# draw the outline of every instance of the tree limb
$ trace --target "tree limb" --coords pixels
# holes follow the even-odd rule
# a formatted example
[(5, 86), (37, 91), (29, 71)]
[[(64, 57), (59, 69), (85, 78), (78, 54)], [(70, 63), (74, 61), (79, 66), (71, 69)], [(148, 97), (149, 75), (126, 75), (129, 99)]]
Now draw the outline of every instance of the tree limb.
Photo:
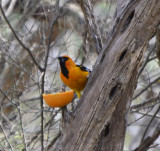
[(16, 39), (19, 43), (24, 49), (25, 50), (28, 52), (31, 58), (34, 63), (38, 68), (41, 72), (43, 72), (43, 68), (40, 66), (31, 52), (31, 50), (23, 44), (23, 43), (19, 38), (11, 25), (6, 16), (0, 3), (0, 9), (3, 16), (5, 20), (9, 27)]
[(155, 140), (159, 137), (160, 133), (160, 128), (158, 127), (157, 127), (154, 132), (152, 136), (151, 137), (147, 137), (140, 145), (140, 146), (135, 149), (134, 151), (144, 151), (148, 150), (149, 146), (154, 143)]
[(95, 19), (93, 12), (93, 7), (91, 1), (87, 0), (88, 1), (84, 0), (81, 0), (81, 7), (84, 14), (85, 19), (87, 28), (87, 32), (89, 33), (90, 43), (92, 43), (92, 44), (95, 48), (96, 52), (99, 54), (101, 52), (102, 48), (102, 42), (99, 32), (98, 26), (96, 26)]

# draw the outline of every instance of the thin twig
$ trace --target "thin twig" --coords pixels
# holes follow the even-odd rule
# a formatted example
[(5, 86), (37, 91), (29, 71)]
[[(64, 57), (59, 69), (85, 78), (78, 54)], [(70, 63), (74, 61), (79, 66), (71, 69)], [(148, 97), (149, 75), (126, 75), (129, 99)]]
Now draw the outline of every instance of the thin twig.
[(40, 66), (31, 52), (31, 50), (23, 44), (23, 43), (19, 38), (11, 25), (5, 14), (1, 5), (0, 3), (0, 8), (2, 15), (6, 22), (12, 32), (16, 39), (19, 43), (24, 49), (25, 50), (28, 52), (31, 58), (34, 63), (38, 68), (41, 72), (43, 72), (43, 68)]
[(139, 77), (147, 64), (149, 61), (150, 56), (153, 52), (154, 48), (155, 50), (155, 45), (149, 52), (145, 60), (145, 61), (139, 71), (138, 76)]
[(9, 141), (6, 135), (1, 123), (0, 122), (0, 126), (4, 135), (5, 138), (11, 150), (13, 151), (13, 149), (10, 143), (9, 142)]
[(160, 79), (160, 77), (157, 77), (155, 80), (150, 83), (142, 90), (136, 95), (133, 97), (133, 100), (140, 96), (143, 92), (144, 92), (151, 86), (155, 83), (159, 81)]
[(53, 33), (53, 27), (55, 23), (60, 16), (59, 11), (59, 1), (57, 3), (57, 7), (55, 8), (58, 8), (57, 10), (57, 14), (55, 13), (51, 23), (50, 29), (50, 33), (48, 38), (48, 42), (47, 51), (45, 57), (44, 71), (46, 69), (48, 60), (50, 47), (52, 35)]
[(21, 128), (22, 134), (23, 139), (22, 139), (24, 147), (25, 147), (26, 150), (27, 148), (27, 146), (25, 138), (23, 125), (21, 113), (21, 111), (18, 105), (17, 105), (7, 96), (5, 92), (2, 92), (4, 91), (0, 89), (1, 93), (11, 102), (13, 106), (17, 108), (19, 115), (20, 124)]
[(146, 134), (153, 120), (157, 114), (160, 110), (160, 104), (159, 106), (155, 113), (151, 119), (148, 125), (147, 124), (147, 128), (146, 128), (141, 140), (141, 144), (143, 142)]
[(47, 149), (48, 150), (54, 145), (57, 140), (61, 135), (61, 132), (58, 132), (57, 136), (54, 138), (48, 146)]
[(44, 64), (44, 69), (43, 67), (44, 71), (42, 76), (41, 93), (41, 101), (40, 103), (42, 112), (41, 110), (41, 147), (43, 151), (44, 148), (44, 135), (43, 126), (44, 128), (43, 119), (44, 118), (43, 111), (43, 99), (42, 95), (44, 92), (45, 75), (46, 71), (45, 73), (47, 66), (48, 60), (50, 48), (52, 35), (53, 33), (53, 27), (58, 18), (61, 16), (59, 6), (59, 1), (57, 1), (56, 6), (55, 8), (57, 9), (56, 12), (53, 17), (52, 20), (50, 28), (50, 33), (48, 39), (48, 44), (45, 57)]
[(152, 106), (160, 102), (160, 95), (159, 95), (155, 98), (153, 98), (146, 101), (145, 102), (134, 105), (132, 105), (130, 109), (132, 113), (132, 110), (138, 110), (147, 108)]
[(1, 93), (8, 99), (15, 108), (17, 108), (18, 105), (11, 100), (2, 89), (0, 89)]
[(154, 143), (154, 141), (158, 138), (160, 134), (160, 129), (158, 125), (154, 132), (152, 136), (151, 137), (147, 137), (139, 146), (140, 147), (138, 147), (133, 151), (144, 151), (148, 150), (150, 145)]
[[(32, 144), (34, 140), (38, 138), (41, 133), (41, 130), (39, 130), (35, 136), (31, 138), (30, 142), (26, 145), (29, 146), (31, 145), (31, 142)], [(45, 128), (52, 122), (54, 117), (60, 112), (60, 108), (59, 110), (57, 110), (50, 120), (45, 124), (44, 128)], [(58, 121), (57, 120), (57, 122), (58, 122)]]
[[(51, 116), (51, 119), (46, 123), (46, 125), (45, 125), (46, 128), (48, 126), (48, 130), (47, 130), (48, 132), (47, 132), (47, 140), (46, 140), (46, 145), (47, 146), (46, 149), (45, 149), (46, 151), (48, 150), (48, 147), (49, 145), (48, 146), (49, 134), (50, 134), (50, 129), (52, 125), (52, 122), (54, 120), (55, 117), (60, 112), (60, 109), (55, 112), (55, 114), (53, 116)], [(53, 114), (53, 112), (50, 113), (50, 115), (52, 115)], [(51, 143), (53, 145), (53, 143)], [(53, 111), (53, 110), (52, 110)], [(49, 126), (48, 125), (49, 125)]]
[(98, 27), (96, 25), (95, 18), (93, 12), (93, 7), (91, 1), (87, 1), (81, 0), (81, 7), (84, 14), (85, 19), (87, 27), (87, 31), (89, 34), (90, 39), (93, 45), (96, 49), (96, 52), (99, 54), (101, 52), (102, 48), (102, 43), (101, 36), (100, 36)]
[(45, 74), (44, 73), (46, 72), (43, 72), (42, 80), (41, 91), (40, 101), (41, 111), (41, 150), (43, 151), (44, 147), (44, 142), (43, 144), (44, 140), (44, 131), (43, 126), (44, 128), (44, 124), (43, 121), (44, 123), (43, 119), (44, 121), (43, 117), (44, 119), (43, 108), (43, 98), (42, 94), (44, 93), (44, 86), (45, 78)]
[[(144, 115), (148, 117), (153, 117), (153, 114), (152, 113), (148, 113), (146, 114), (145, 112), (141, 111), (134, 111), (131, 113), (134, 113)], [(160, 116), (156, 115), (155, 118), (160, 119)]]
[(144, 116), (148, 115), (148, 113), (154, 108), (152, 108), (144, 114), (142, 116), (130, 123), (127, 125), (129, 126), (134, 123), (138, 121), (144, 117)]
[[(26, 151), (27, 149), (26, 141), (25, 137), (23, 125), (22, 116), (21, 112), (20, 105), (16, 105), (16, 107), (18, 111), (20, 121), (20, 125), (22, 133), (22, 135), (23, 139), (22, 140)], [(12, 66), (9, 66), (12, 74), (13, 75), (13, 79), (15, 84), (15, 88), (16, 86), (17, 88), (15, 75), (12, 68), (10, 67)], [(8, 96), (7, 99), (11, 101), (11, 100)], [(18, 98), (17, 98), (18, 100), (20, 99)], [(20, 103), (19, 102), (19, 104), (20, 104)]]
[(8, 59), (12, 61), (13, 63), (11, 64), (15, 63), (14, 64), (17, 68), (21, 70), (27, 75), (28, 75), (28, 78), (29, 76), (32, 80), (33, 81), (36, 83), (36, 81), (33, 76), (29, 73), (28, 74), (28, 70), (27, 72), (24, 67), (21, 67), (23, 66), (19, 64), (21, 63), (18, 63), (10, 56), (8, 52), (7, 53), (5, 52), (1, 52), (3, 55), (8, 57), (8, 58), (4, 60), (7, 62), (8, 62)]

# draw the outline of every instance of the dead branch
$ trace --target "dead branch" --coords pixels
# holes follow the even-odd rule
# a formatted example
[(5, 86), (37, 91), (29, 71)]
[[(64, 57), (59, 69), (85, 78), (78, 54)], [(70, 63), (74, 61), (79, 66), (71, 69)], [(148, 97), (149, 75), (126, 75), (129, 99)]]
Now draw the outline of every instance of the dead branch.
[(158, 127), (157, 127), (154, 132), (152, 136), (151, 137), (147, 137), (140, 145), (140, 146), (135, 149), (134, 151), (144, 151), (148, 150), (150, 145), (154, 143), (155, 140), (159, 137), (160, 133), (160, 128)]

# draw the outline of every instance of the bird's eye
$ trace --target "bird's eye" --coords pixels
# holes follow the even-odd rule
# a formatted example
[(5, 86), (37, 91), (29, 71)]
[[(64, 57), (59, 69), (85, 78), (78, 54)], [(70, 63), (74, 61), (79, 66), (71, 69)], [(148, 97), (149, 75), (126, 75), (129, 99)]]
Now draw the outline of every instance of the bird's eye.
[(70, 58), (67, 57), (58, 57), (59, 61), (64, 63)]
[(63, 57), (63, 61), (65, 62), (69, 59), (67, 57)]
[(65, 62), (64, 58), (62, 56), (61, 61), (64, 62)]

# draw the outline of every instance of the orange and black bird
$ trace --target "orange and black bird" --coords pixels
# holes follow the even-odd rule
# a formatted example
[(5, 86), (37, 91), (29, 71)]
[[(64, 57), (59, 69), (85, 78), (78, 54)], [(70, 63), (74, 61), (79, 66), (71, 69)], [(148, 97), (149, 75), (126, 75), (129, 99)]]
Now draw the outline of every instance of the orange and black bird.
[(74, 90), (79, 98), (81, 97), (81, 93), (79, 92), (83, 91), (84, 88), (88, 80), (89, 75), (91, 71), (85, 67), (80, 65), (76, 65), (74, 62), (69, 56), (64, 55), (59, 57), (58, 58), (60, 65), (61, 70), (60, 75), (61, 79), (64, 83), (65, 84), (71, 89)]

